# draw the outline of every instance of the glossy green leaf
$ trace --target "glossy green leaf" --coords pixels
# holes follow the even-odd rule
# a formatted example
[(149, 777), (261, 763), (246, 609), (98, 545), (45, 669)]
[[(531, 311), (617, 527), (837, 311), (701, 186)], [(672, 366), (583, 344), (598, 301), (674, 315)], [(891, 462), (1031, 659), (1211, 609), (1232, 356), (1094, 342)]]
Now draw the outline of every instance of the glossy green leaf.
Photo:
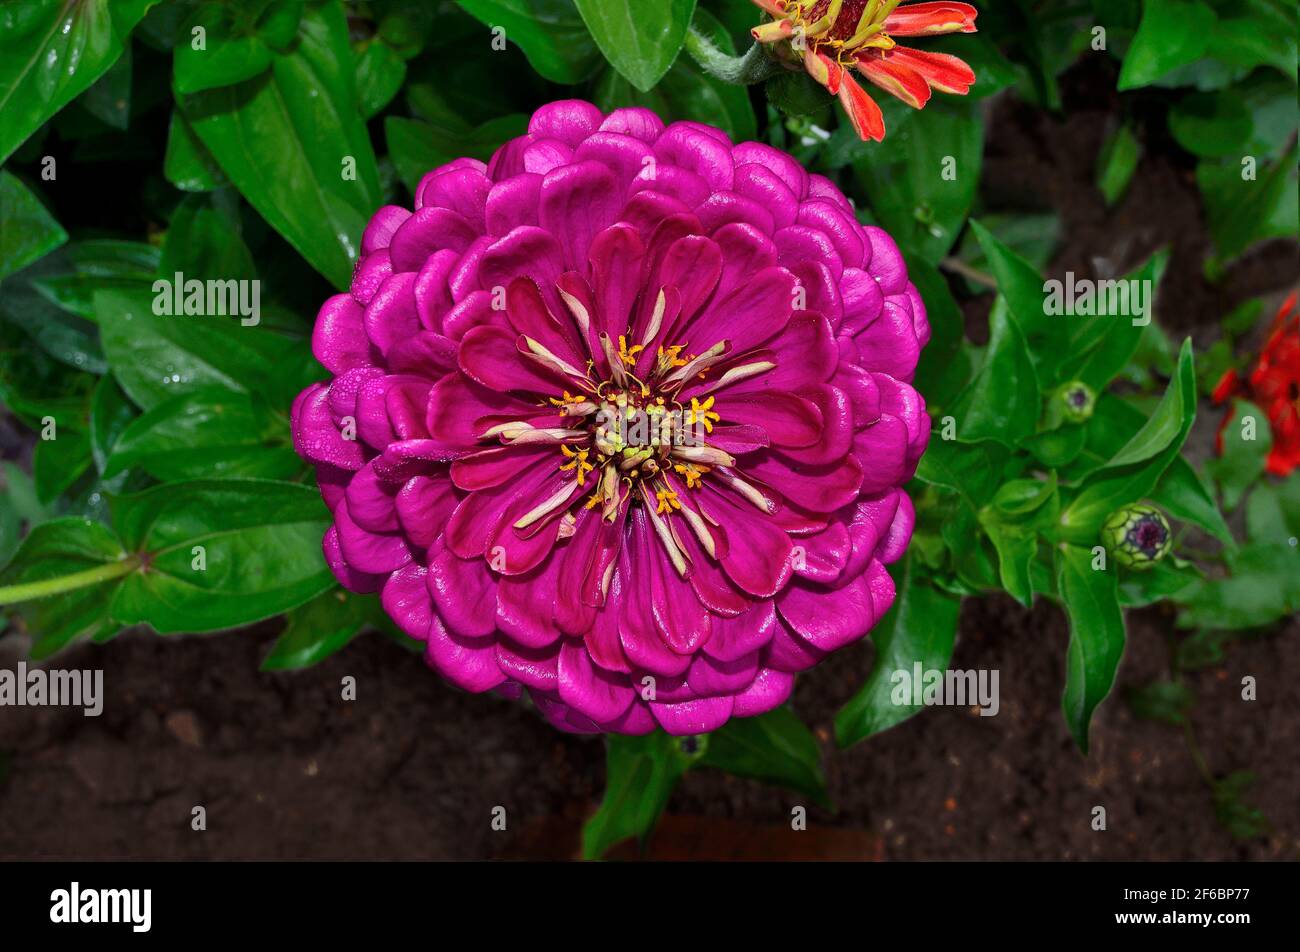
[(916, 471), (916, 478), (923, 482), (949, 489), (967, 497), (977, 508), (989, 501), (1001, 482), (1003, 468), (1009, 453), (1002, 445), (991, 442), (965, 443), (934, 436)]
[[(112, 533), (101, 524), (87, 519), (67, 517), (46, 522), (31, 529), (8, 568), (0, 573), (0, 605), (20, 602), (19, 611), (27, 618), (29, 630), (35, 633), (31, 654), (34, 659), (47, 658), (77, 638), (94, 637), (116, 629), (107, 609), (122, 575), (135, 567)], [(36, 593), (70, 578), (78, 583), (73, 587), (37, 601), (29, 599)]]
[(390, 157), (402, 181), (413, 195), (421, 178), (428, 172), (461, 156), (486, 160), (507, 140), (527, 132), (528, 116), (513, 114), (493, 119), (474, 129), (459, 120), (435, 123), (395, 116), (386, 117), (383, 124)]
[(890, 568), (898, 589), (893, 606), (870, 633), (876, 652), (871, 672), (863, 686), (835, 716), (835, 735), (838, 746), (846, 747), (898, 724), (919, 712), (920, 707), (910, 704), (910, 697), (903, 703), (896, 703), (895, 696), (902, 685), (896, 673), (902, 671), (911, 677), (917, 663), (925, 670), (947, 670), (955, 640), (960, 600), (916, 577), (912, 558), (908, 557)]
[(1133, 89), (1149, 84), (1175, 69), (1193, 62), (1203, 54), (1214, 37), (1214, 28), (1217, 18), (1213, 9), (1201, 0), (1143, 0), (1143, 15), (1136, 34), (1124, 58), (1118, 83), (1119, 90)]
[[(104, 291), (94, 296), (106, 356), (119, 383), (136, 404), (147, 410), (178, 394), (213, 386), (247, 393), (271, 384), (283, 370), (283, 361), (296, 344), (262, 326), (242, 326), (236, 317), (155, 315), (153, 292)], [(172, 293), (165, 286), (161, 294)]]
[(909, 116), (906, 121), (888, 131), (889, 148), (865, 148), (852, 166), (868, 197), (874, 214), (905, 251), (912, 251), (934, 264), (941, 260), (954, 245), (971, 206), (980, 176), (983, 145), (983, 125), (972, 103), (936, 98), (922, 111)]
[(236, 0), (224, 3), (210, 2), (198, 7), (181, 29), (181, 40), (174, 48), (175, 89), (179, 94), (189, 95), (205, 90), (236, 84), (260, 75), (271, 65), (274, 50), (287, 49), (296, 34), (303, 7), (302, 1), (265, 3)]
[(123, 624), (147, 623), (160, 633), (213, 631), (248, 624), (297, 607), (337, 584), (321, 553), (321, 540), (330, 518), (314, 486), (249, 479), (206, 479), (162, 485), (134, 495), (111, 499), (112, 525), (128, 550), (147, 554), (147, 570), (127, 575), (113, 597), (112, 616)]
[(110, 374), (100, 379), (92, 395), (89, 420), (89, 432), (92, 457), (97, 470), (103, 475), (109, 457), (122, 433), (136, 416), (136, 412), (115, 379)]
[(256, 79), (183, 98), (180, 105), (192, 128), (228, 177), (255, 208), (294, 247), (338, 289), (349, 285), (364, 226), (381, 201), (376, 159), (357, 106), (354, 63), (341, 6), (313, 7), (302, 19), (299, 44), (290, 53), (274, 57), (270, 72)]
[(4, 162), (29, 136), (70, 101), (90, 87), (121, 56), (130, 32), (156, 0), (28, 0), (0, 5), (0, 112), (5, 120), (0, 125), (0, 163)]
[(1248, 155), (1216, 162), (1204, 161), (1197, 166), (1197, 177), (1212, 235), (1221, 260), (1231, 260), (1261, 241), (1276, 237), (1292, 237), (1299, 231), (1297, 160), (1300, 155), (1300, 145), (1296, 145), (1280, 158), (1267, 165), (1261, 157)]
[(964, 337), (964, 320), (946, 280), (937, 268), (915, 255), (908, 255), (906, 259), (908, 276), (925, 302), (931, 333), (930, 341), (922, 351), (917, 367), (914, 385), (925, 396), (932, 417), (936, 417), (968, 382), (959, 371)]
[(1183, 600), (1178, 620), (1179, 627), (1227, 630), (1255, 628), (1270, 624), (1300, 612), (1300, 548), (1287, 541), (1246, 545), (1227, 555), (1228, 577), (1204, 581), (1193, 594)]
[(101, 121), (115, 129), (126, 130), (130, 122), (131, 104), (132, 62), (131, 47), (127, 45), (122, 55), (108, 71), (78, 99), (79, 104)]
[(17, 272), (66, 242), (69, 236), (35, 195), (15, 176), (4, 170), (0, 170), (0, 238), (0, 279)]
[(193, 278), (205, 280), (252, 280), (258, 276), (252, 256), (233, 222), (209, 203), (206, 197), (191, 195), (184, 198), (173, 214), (163, 246), (159, 264), (159, 275), (165, 279), (173, 280), (178, 272), (187, 280)]
[(58, 307), (89, 321), (96, 320), (93, 297), (96, 291), (115, 289), (138, 290), (151, 284), (157, 274), (160, 258), (159, 249), (146, 243), (105, 239), (72, 241), (47, 259), (50, 267), (32, 275), (32, 286), (47, 300)]
[(190, 192), (202, 192), (211, 191), (229, 183), (219, 165), (199, 139), (180, 110), (176, 108), (172, 114), (164, 160), (164, 173), (167, 179), (180, 190)]
[(1145, 291), (1139, 292), (1145, 298), (1146, 322), (1122, 315), (1065, 318), (1078, 323), (1066, 349), (1067, 355), (1062, 364), (1061, 378), (1081, 381), (1100, 393), (1120, 374), (1133, 358), (1154, 319), (1156, 299), (1170, 256), (1168, 248), (1161, 248), (1138, 268), (1118, 280), (1125, 282), (1140, 282)]
[(1069, 545), (1061, 548), (1058, 567), (1058, 587), (1070, 624), (1070, 636), (1066, 664), (1066, 684), (1062, 700), (1064, 714), (1071, 733), (1079, 749), (1087, 754), (1089, 725), (1094, 711), (1111, 690), (1125, 643), (1124, 621), (1118, 601), (1116, 567), (1112, 564), (1099, 571), (1092, 567), (1094, 557), (1090, 549)]
[(287, 624), (261, 664), (262, 671), (298, 669), (316, 664), (345, 647), (364, 627), (369, 609), (367, 601), (361, 596), (336, 588), (327, 591), (287, 614)]
[(357, 67), (356, 81), (359, 109), (364, 119), (369, 119), (379, 112), (390, 102), (400, 89), (406, 77), (406, 63), (387, 44), (375, 41), (368, 44), (364, 50), (357, 58)]
[(604, 56), (622, 76), (643, 92), (649, 91), (666, 73), (681, 49), (695, 9), (695, 0), (575, 0), (575, 5)]
[(49, 504), (66, 491), (91, 467), (92, 459), (89, 435), (83, 430), (72, 430), (62, 427), (57, 429), (56, 439), (42, 439), (37, 442), (33, 453), (32, 470), (38, 497), (42, 503)]
[(1004, 298), (999, 294), (990, 315), (990, 339), (982, 365), (971, 382), (954, 401), (950, 413), (956, 419), (957, 439), (966, 442), (989, 440), (1013, 447), (1034, 432), (1040, 412), (1041, 402), (1038, 377), (1023, 333), (1011, 315)]
[(299, 459), (288, 444), (288, 431), (279, 433), (277, 443), (268, 443), (268, 415), (258, 412), (249, 394), (230, 390), (209, 388), (180, 394), (157, 405), (136, 419), (120, 434), (105, 469), (105, 478), (132, 467), (139, 467), (157, 479), (167, 481), (198, 478), (202, 476), (288, 478), (300, 469)]
[[(614, 70), (606, 70), (597, 83), (594, 94), (595, 103), (607, 111), (626, 106), (640, 106), (652, 109), (666, 121), (695, 120), (722, 128), (735, 141), (754, 139), (757, 134), (756, 119), (746, 88), (726, 83), (709, 75), (689, 56), (681, 56), (659, 83), (648, 92), (641, 92)], [(724, 53), (734, 55), (735, 49), (721, 24), (705, 10), (699, 8), (695, 13), (694, 26)]]
[(719, 768), (733, 775), (756, 779), (807, 794), (823, 807), (830, 807), (825, 778), (821, 765), (821, 750), (817, 739), (803, 722), (785, 705), (758, 716), (732, 719), (708, 737), (699, 765)]
[(1084, 544), (1090, 544), (1105, 517), (1119, 507), (1142, 499), (1154, 489), (1165, 471), (1178, 453), (1194, 421), (1196, 408), (1195, 376), (1190, 339), (1187, 339), (1180, 353), (1178, 372), (1153, 416), (1087, 483), (1062, 516), (1063, 537)]
[(1044, 281), (1034, 266), (1004, 244), (977, 220), (972, 220), (970, 224), (988, 260), (989, 267), (997, 283), (999, 293), (1005, 301), (1012, 317), (1023, 334), (1040, 381), (1045, 385), (1059, 382), (1058, 369), (1067, 352), (1066, 344), (1069, 332), (1068, 319), (1061, 314), (1048, 314)]
[(1150, 502), (1165, 510), (1172, 517), (1195, 525), (1214, 536), (1225, 545), (1230, 547), (1235, 545), (1230, 531), (1213, 497), (1193, 468), (1181, 455), (1173, 459), (1149, 497)]
[[(601, 59), (600, 53), (572, 0), (456, 0), (461, 7), (489, 28), (500, 28), (506, 41), (521, 48), (534, 69), (547, 79), (564, 84), (578, 83), (591, 76)], [(489, 47), (495, 37), (485, 29), (482, 42)]]
[(606, 779), (604, 796), (598, 809), (585, 823), (582, 833), (582, 854), (585, 859), (598, 859), (619, 842), (634, 836), (644, 845), (664, 808), (678, 779), (699, 755), (694, 745), (707, 745), (707, 739), (675, 737), (659, 731), (643, 736), (606, 735)]

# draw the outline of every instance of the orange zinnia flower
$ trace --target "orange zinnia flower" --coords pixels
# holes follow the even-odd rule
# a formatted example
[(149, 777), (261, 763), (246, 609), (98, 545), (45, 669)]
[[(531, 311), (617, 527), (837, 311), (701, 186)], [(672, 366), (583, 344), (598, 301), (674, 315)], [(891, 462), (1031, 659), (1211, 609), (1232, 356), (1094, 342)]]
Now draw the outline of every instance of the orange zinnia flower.
[(934, 89), (964, 96), (975, 81), (975, 74), (965, 62), (951, 55), (921, 51), (896, 45), (895, 36), (916, 36), (975, 31), (976, 8), (959, 2), (922, 2), (899, 7), (900, 0), (752, 0), (773, 18), (750, 31), (758, 42), (778, 44), (778, 55), (792, 62), (801, 62), (808, 73), (841, 101), (857, 134), (863, 139), (883, 140), (885, 128), (881, 111), (848, 71), (853, 68), (874, 84), (917, 109), (924, 107)]

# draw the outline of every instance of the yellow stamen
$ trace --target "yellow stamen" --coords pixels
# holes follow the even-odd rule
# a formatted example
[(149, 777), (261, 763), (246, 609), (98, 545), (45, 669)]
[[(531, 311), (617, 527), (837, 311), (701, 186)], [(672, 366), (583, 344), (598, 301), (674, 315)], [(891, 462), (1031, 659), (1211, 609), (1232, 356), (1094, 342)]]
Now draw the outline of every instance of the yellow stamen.
[(674, 510), (679, 510), (682, 508), (675, 491), (665, 489), (656, 492), (656, 498), (658, 502), (656, 512), (660, 514)]
[(627, 340), (625, 335), (620, 335), (618, 339), (619, 343), (618, 356), (623, 363), (629, 367), (634, 367), (637, 361), (637, 355), (644, 350), (644, 345), (639, 344), (628, 347)]
[(706, 433), (712, 433), (713, 424), (720, 421), (720, 415), (711, 409), (716, 398), (710, 395), (702, 404), (697, 398), (691, 398), (691, 407), (688, 413), (687, 423), (692, 425), (698, 423), (704, 426)]

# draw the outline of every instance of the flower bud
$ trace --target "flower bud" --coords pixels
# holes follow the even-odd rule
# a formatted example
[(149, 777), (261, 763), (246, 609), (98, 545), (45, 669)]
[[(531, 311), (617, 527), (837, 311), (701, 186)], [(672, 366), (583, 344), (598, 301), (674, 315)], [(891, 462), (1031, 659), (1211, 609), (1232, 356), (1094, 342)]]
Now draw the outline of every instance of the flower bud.
[(1095, 406), (1096, 394), (1088, 385), (1080, 381), (1072, 381), (1061, 386), (1057, 392), (1057, 398), (1063, 418), (1067, 421), (1074, 423), (1082, 423), (1087, 421), (1092, 415)]
[(1117, 563), (1132, 569), (1143, 570), (1151, 568), (1171, 550), (1172, 538), (1170, 527), (1163, 513), (1155, 507), (1144, 504), (1133, 504), (1117, 510), (1108, 517), (1101, 530), (1101, 540)]

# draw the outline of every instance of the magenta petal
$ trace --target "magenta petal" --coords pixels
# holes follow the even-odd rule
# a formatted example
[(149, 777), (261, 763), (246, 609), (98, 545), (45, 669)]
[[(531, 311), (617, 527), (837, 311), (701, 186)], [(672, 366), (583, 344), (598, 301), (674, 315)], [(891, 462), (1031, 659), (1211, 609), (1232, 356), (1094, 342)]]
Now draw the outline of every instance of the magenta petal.
[(549, 232), (539, 227), (519, 226), (486, 248), (479, 266), (480, 287), (487, 290), (507, 287), (516, 277), (528, 277), (543, 287), (551, 284), (564, 269), (562, 247)]
[(795, 195), (776, 172), (764, 166), (751, 163), (736, 166), (733, 190), (766, 208), (775, 227), (784, 227), (794, 223), (798, 214), (799, 204)]
[(506, 680), (496, 661), (496, 645), (489, 639), (471, 639), (448, 632), (435, 616), (431, 622), (425, 653), (426, 662), (456, 686), (473, 693), (481, 693), (496, 687)]
[(450, 630), (459, 635), (478, 638), (489, 636), (496, 628), (496, 583), (483, 558), (463, 559), (443, 548), (430, 553), (428, 587), (439, 616)]
[(613, 223), (619, 209), (615, 177), (604, 165), (593, 161), (584, 161), (549, 172), (543, 180), (539, 209), (539, 225), (558, 238), (567, 267), (574, 270), (586, 267), (588, 250), (595, 235)]
[(406, 541), (400, 535), (374, 533), (361, 528), (351, 519), (345, 499), (334, 512), (341, 553), (349, 565), (363, 572), (374, 574), (392, 573), (412, 560), (412, 554)]
[(599, 127), (601, 131), (619, 133), (627, 135), (648, 143), (653, 143), (662, 133), (664, 126), (659, 117), (650, 110), (638, 107), (616, 109), (603, 119)]
[(711, 732), (724, 724), (732, 714), (734, 699), (730, 696), (720, 696), (673, 704), (650, 703), (649, 707), (654, 717), (666, 732), (676, 736), (693, 735)]
[(793, 675), (773, 669), (765, 669), (760, 671), (749, 687), (735, 696), (733, 717), (750, 717), (765, 713), (784, 703), (789, 697), (793, 689), (794, 679)]
[(767, 392), (761, 393), (738, 394), (727, 399), (725, 405), (727, 420), (743, 424), (751, 424), (761, 428), (767, 433), (772, 444), (784, 447), (807, 447), (822, 438), (823, 425), (821, 410), (812, 402), (790, 393)]
[(545, 648), (558, 640), (562, 634), (552, 618), (557, 594), (556, 589), (559, 573), (560, 558), (552, 557), (528, 574), (516, 576), (503, 576), (498, 586), (496, 612), (497, 627), (521, 645), (534, 649)]
[(560, 647), (558, 673), (558, 687), (560, 696), (563, 701), (597, 722), (612, 720), (624, 713), (633, 702), (634, 692), (624, 679), (594, 666), (581, 641), (567, 638)]
[(795, 279), (785, 268), (769, 268), (758, 273), (746, 284), (736, 289), (725, 299), (710, 306), (693, 320), (686, 323), (683, 331), (693, 349), (702, 351), (723, 340), (731, 341), (734, 352), (740, 353), (777, 334), (789, 323), (793, 314)]
[(427, 640), (432, 622), (432, 604), (426, 581), (427, 571), (424, 567), (411, 563), (393, 573), (384, 585), (381, 596), (381, 603), (385, 611), (405, 633), (418, 640)]
[(839, 588), (829, 589), (800, 580), (791, 584), (776, 599), (777, 607), (782, 617), (798, 635), (820, 650), (833, 651), (862, 637), (872, 626), (877, 618), (867, 577), (863, 575)]
[(468, 221), (480, 233), (485, 226), (485, 204), (493, 184), (479, 168), (464, 167), (424, 180), (420, 183), (419, 200), (422, 208), (441, 207), (455, 212)]
[(337, 526), (330, 526), (322, 540), (322, 549), (326, 563), (341, 585), (355, 593), (368, 593), (379, 591), (384, 582), (384, 576), (362, 572), (348, 563), (341, 550)]
[(903, 423), (891, 415), (882, 414), (880, 420), (858, 433), (854, 441), (855, 455), (868, 463), (864, 466), (860, 491), (864, 494), (874, 494), (900, 484), (903, 480), (906, 468), (907, 430)]
[(727, 662), (743, 658), (763, 647), (769, 643), (779, 627), (774, 606), (770, 600), (753, 603), (749, 610), (733, 618), (713, 617), (713, 634), (703, 647), (704, 653), (720, 661)]
[(418, 475), (411, 478), (404, 484), (395, 497), (395, 507), (402, 530), (414, 545), (424, 548), (432, 546), (458, 502), (449, 479)]
[(380, 208), (374, 215), (363, 232), (361, 246), (361, 254), (366, 257), (377, 251), (388, 247), (395, 232), (412, 214), (409, 210), (398, 206), (387, 205)]
[(710, 487), (702, 508), (719, 523), (728, 540), (728, 551), (721, 561), (728, 575), (740, 588), (758, 597), (770, 597), (784, 587), (791, 575), (790, 557), (792, 544), (787, 534), (746, 501), (733, 502), (725, 495)]
[(497, 665), (506, 677), (534, 690), (553, 692), (558, 691), (558, 666), (559, 644), (539, 649), (530, 648), (514, 643), (509, 639), (500, 639), (497, 643)]
[(399, 486), (386, 483), (377, 478), (373, 465), (367, 465), (360, 470), (351, 481), (345, 493), (349, 515), (358, 526), (370, 532), (383, 533), (397, 532), (399, 528), (395, 499)]
[(312, 352), (319, 362), (333, 373), (340, 374), (352, 368), (371, 365), (369, 340), (366, 336), (362, 321), (363, 309), (349, 294), (338, 294), (328, 299), (319, 311), (312, 337)]
[(720, 661), (706, 654), (696, 654), (687, 673), (687, 680), (692, 690), (701, 697), (738, 693), (746, 688), (754, 679), (758, 670), (758, 650), (730, 661)]
[(459, 357), (461, 369), (474, 381), (488, 388), (549, 396), (558, 395), (566, 386), (563, 378), (547, 370), (539, 363), (521, 354), (518, 349), (519, 334), (498, 327), (476, 327), (467, 333), (461, 342)]
[(295, 449), (301, 456), (318, 463), (328, 463), (343, 469), (354, 471), (360, 469), (365, 462), (365, 454), (357, 441), (346, 439), (335, 426), (329, 408), (329, 390), (324, 384), (315, 384), (304, 392), (294, 418), (293, 434)]
[(877, 559), (884, 564), (889, 564), (899, 559), (904, 554), (915, 524), (915, 511), (909, 496), (903, 490), (898, 490), (896, 494), (898, 505), (889, 527), (881, 537), (875, 553)]
[(530, 134), (537, 137), (557, 139), (571, 146), (576, 146), (599, 128), (604, 118), (600, 110), (590, 103), (580, 100), (573, 99), (550, 103), (540, 108), (531, 117), (528, 128)]
[(472, 223), (463, 216), (449, 209), (425, 207), (416, 212), (395, 231), (389, 249), (394, 271), (418, 271), (430, 255), (444, 249), (463, 251), (479, 234)]

